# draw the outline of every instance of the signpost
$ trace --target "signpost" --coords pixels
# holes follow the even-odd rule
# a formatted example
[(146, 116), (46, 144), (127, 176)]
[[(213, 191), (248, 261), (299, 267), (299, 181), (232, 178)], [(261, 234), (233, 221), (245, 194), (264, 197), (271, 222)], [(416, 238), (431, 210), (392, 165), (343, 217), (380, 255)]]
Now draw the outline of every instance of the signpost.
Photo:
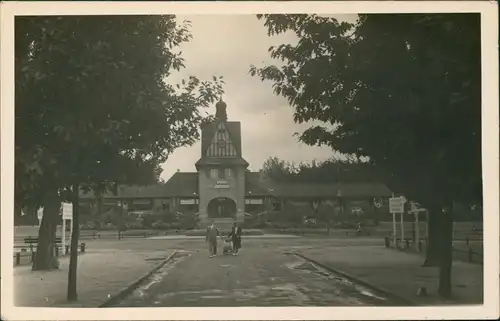
[[(73, 212), (72, 203), (62, 203), (62, 249), (63, 253), (66, 253), (66, 221), (68, 220), (71, 222), (73, 218)], [(71, 240), (72, 235), (70, 231), (70, 234), (69, 239)]]
[(425, 237), (427, 240), (428, 236), (428, 230), (427, 225), (428, 223), (427, 210), (419, 206), (418, 203), (412, 202), (410, 203), (411, 207), (409, 213), (416, 215), (415, 216), (416, 232), (415, 241), (415, 245), (416, 243), (417, 245), (420, 240), (420, 227), (419, 216), (420, 212), (424, 212), (426, 214), (425, 221), (426, 219), (425, 230)]
[(389, 206), (390, 212), (393, 216), (393, 240), (395, 247), (396, 245), (396, 214), (400, 214), (401, 216), (401, 240), (403, 243), (404, 239), (404, 218), (403, 220), (404, 212), (404, 205), (406, 201), (407, 200), (403, 197), (394, 197), (393, 195), (393, 197), (389, 199)]

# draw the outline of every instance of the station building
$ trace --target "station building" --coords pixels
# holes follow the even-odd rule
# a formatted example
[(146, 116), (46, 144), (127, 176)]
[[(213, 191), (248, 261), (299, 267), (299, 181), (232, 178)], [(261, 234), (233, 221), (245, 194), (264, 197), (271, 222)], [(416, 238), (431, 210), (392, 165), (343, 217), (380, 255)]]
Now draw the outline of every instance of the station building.
[[(383, 200), (391, 196), (391, 191), (383, 184), (369, 182), (365, 183), (305, 184), (282, 184), (272, 181), (262, 172), (252, 172), (248, 170), (249, 163), (244, 159), (241, 136), (241, 121), (228, 121), (225, 102), (221, 99), (216, 105), (216, 119), (212, 122), (201, 127), (201, 151), (199, 160), (194, 164), (196, 171), (190, 172), (176, 172), (166, 183), (144, 186), (118, 186), (117, 195), (106, 194), (104, 202), (110, 204), (120, 202), (127, 204), (128, 211), (138, 211), (144, 213), (161, 213), (167, 211), (173, 211), (198, 213), (201, 227), (208, 225), (213, 220), (219, 226), (227, 226), (235, 222), (243, 222), (245, 213), (254, 213), (266, 210), (281, 210), (285, 208), (307, 206), (313, 200), (320, 200), (323, 206), (338, 207), (340, 197), (350, 210), (369, 206), (373, 199)], [(83, 199), (91, 200), (92, 196), (85, 195)]]

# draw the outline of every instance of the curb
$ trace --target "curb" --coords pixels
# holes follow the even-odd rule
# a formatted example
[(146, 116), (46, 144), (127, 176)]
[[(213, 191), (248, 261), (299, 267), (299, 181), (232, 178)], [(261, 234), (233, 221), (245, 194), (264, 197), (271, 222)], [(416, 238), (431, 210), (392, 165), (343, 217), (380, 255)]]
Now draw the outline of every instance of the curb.
[(388, 291), (381, 288), (349, 274), (316, 261), (297, 252), (293, 252), (293, 254), (303, 259), (319, 266), (331, 272), (339, 275), (345, 278), (354, 283), (361, 285), (374, 291), (382, 294), (388, 299), (393, 302), (398, 306), (419, 306), (419, 304), (415, 302), (406, 299), (400, 296)]
[(151, 270), (141, 277), (132, 283), (127, 286), (123, 289), (100, 305), (97, 307), (110, 307), (118, 303), (133, 292), (134, 290), (138, 288), (141, 283), (142, 283), (161, 268), (167, 263), (176, 255), (178, 251), (173, 251), (170, 255)]

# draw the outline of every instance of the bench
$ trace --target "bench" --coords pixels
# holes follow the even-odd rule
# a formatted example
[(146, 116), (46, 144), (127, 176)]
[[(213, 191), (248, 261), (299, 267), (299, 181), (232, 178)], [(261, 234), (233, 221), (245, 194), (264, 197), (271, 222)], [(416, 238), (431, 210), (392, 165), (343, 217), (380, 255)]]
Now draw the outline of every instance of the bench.
[[(13, 256), (14, 260), (14, 264), (16, 265), (20, 265), (21, 263), (21, 258), (25, 257), (29, 257), (30, 262), (32, 262), (34, 258), (34, 256), (32, 253), (22, 252), (15, 252)], [(34, 251), (33, 253), (35, 253)]]
[(84, 233), (80, 232), (80, 239), (84, 239), (91, 238), (92, 240), (99, 239), (101, 238), (100, 233), (99, 233), (96, 231), (86, 231), (82, 232)]
[[(474, 263), (474, 257), (476, 256), (480, 258), (482, 258), (482, 254), (473, 251), (472, 247), (468, 247), (467, 250), (465, 250), (453, 248), (453, 252), (466, 254), (467, 256), (467, 262), (472, 263)], [(479, 260), (479, 263), (483, 263), (482, 260)]]
[(120, 240), (126, 237), (141, 237), (145, 238), (151, 236), (158, 235), (158, 232), (142, 231), (135, 231), (131, 230), (133, 231), (118, 231), (118, 239)]
[[(39, 238), (37, 237), (28, 237), (24, 238), (24, 244), (29, 244), (30, 251), (33, 252), (34, 250), (34, 245), (37, 245), (38, 243)], [(56, 248), (58, 248), (58, 244), (62, 244), (62, 238), (60, 237), (56, 237), (54, 243), (56, 244)]]
[(361, 235), (370, 236), (370, 231), (366, 230), (359, 231), (355, 230), (349, 230), (345, 232), (345, 236), (352, 235), (360, 236)]
[[(30, 250), (32, 253), (33, 259), (36, 252), (35, 250), (34, 252), (34, 245), (38, 245), (39, 238), (37, 237), (27, 237), (24, 239), (24, 243), (29, 245)], [(55, 245), (55, 255), (58, 256), (59, 254), (59, 248), (62, 244), (62, 237), (56, 237), (54, 241)], [(80, 242), (80, 250), (81, 252), (85, 252), (85, 250), (86, 244), (82, 242), (81, 244)], [(65, 254), (69, 254), (70, 244), (66, 244), (65, 253)]]
[(466, 236), (465, 239), (466, 245), (470, 245), (470, 242), (473, 241), (483, 242), (483, 236), (482, 232), (480, 233), (474, 233)]
[[(406, 237), (402, 240), (401, 237), (396, 237), (396, 242), (395, 247), (400, 249), (401, 247), (400, 245), (403, 240), (404, 244), (403, 250), (404, 249), (410, 248), (411, 243), (413, 245), (416, 240), (412, 237)], [(392, 236), (386, 236), (384, 239), (385, 247), (390, 247), (391, 242), (394, 242)], [(427, 241), (426, 238), (419, 238), (417, 241), (417, 247), (418, 251), (422, 251), (422, 241)]]

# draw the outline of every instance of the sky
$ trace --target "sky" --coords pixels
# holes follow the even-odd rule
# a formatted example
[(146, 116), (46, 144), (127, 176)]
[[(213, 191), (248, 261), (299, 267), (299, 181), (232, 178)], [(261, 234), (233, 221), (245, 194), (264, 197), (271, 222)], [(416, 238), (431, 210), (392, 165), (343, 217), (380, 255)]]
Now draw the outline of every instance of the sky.
[[(170, 83), (178, 83), (180, 79), (193, 75), (202, 80), (211, 80), (213, 76), (222, 76), (225, 82), (223, 99), (227, 104), (228, 121), (241, 121), (243, 158), (249, 162), (249, 170), (258, 171), (266, 159), (275, 156), (281, 159), (297, 163), (324, 160), (338, 154), (328, 147), (312, 147), (299, 142), (294, 133), (303, 131), (308, 128), (309, 124), (295, 124), (293, 120), (293, 109), (284, 98), (273, 93), (271, 82), (263, 82), (257, 77), (252, 77), (248, 72), (252, 64), (258, 67), (279, 62), (269, 58), (268, 48), (273, 45), (296, 42), (295, 35), (290, 33), (269, 37), (263, 21), (258, 19), (253, 15), (198, 15), (194, 16), (176, 16), (179, 21), (188, 20), (192, 23), (190, 30), (193, 37), (190, 42), (182, 44), (179, 48), (182, 52), (186, 67), (166, 80)], [(200, 141), (193, 145), (175, 150), (163, 165), (162, 179), (167, 180), (178, 170), (185, 172), (196, 171), (194, 164), (200, 157)], [(358, 15), (336, 15), (337, 19), (354, 23)], [(215, 105), (205, 110), (211, 114), (215, 114)]]

